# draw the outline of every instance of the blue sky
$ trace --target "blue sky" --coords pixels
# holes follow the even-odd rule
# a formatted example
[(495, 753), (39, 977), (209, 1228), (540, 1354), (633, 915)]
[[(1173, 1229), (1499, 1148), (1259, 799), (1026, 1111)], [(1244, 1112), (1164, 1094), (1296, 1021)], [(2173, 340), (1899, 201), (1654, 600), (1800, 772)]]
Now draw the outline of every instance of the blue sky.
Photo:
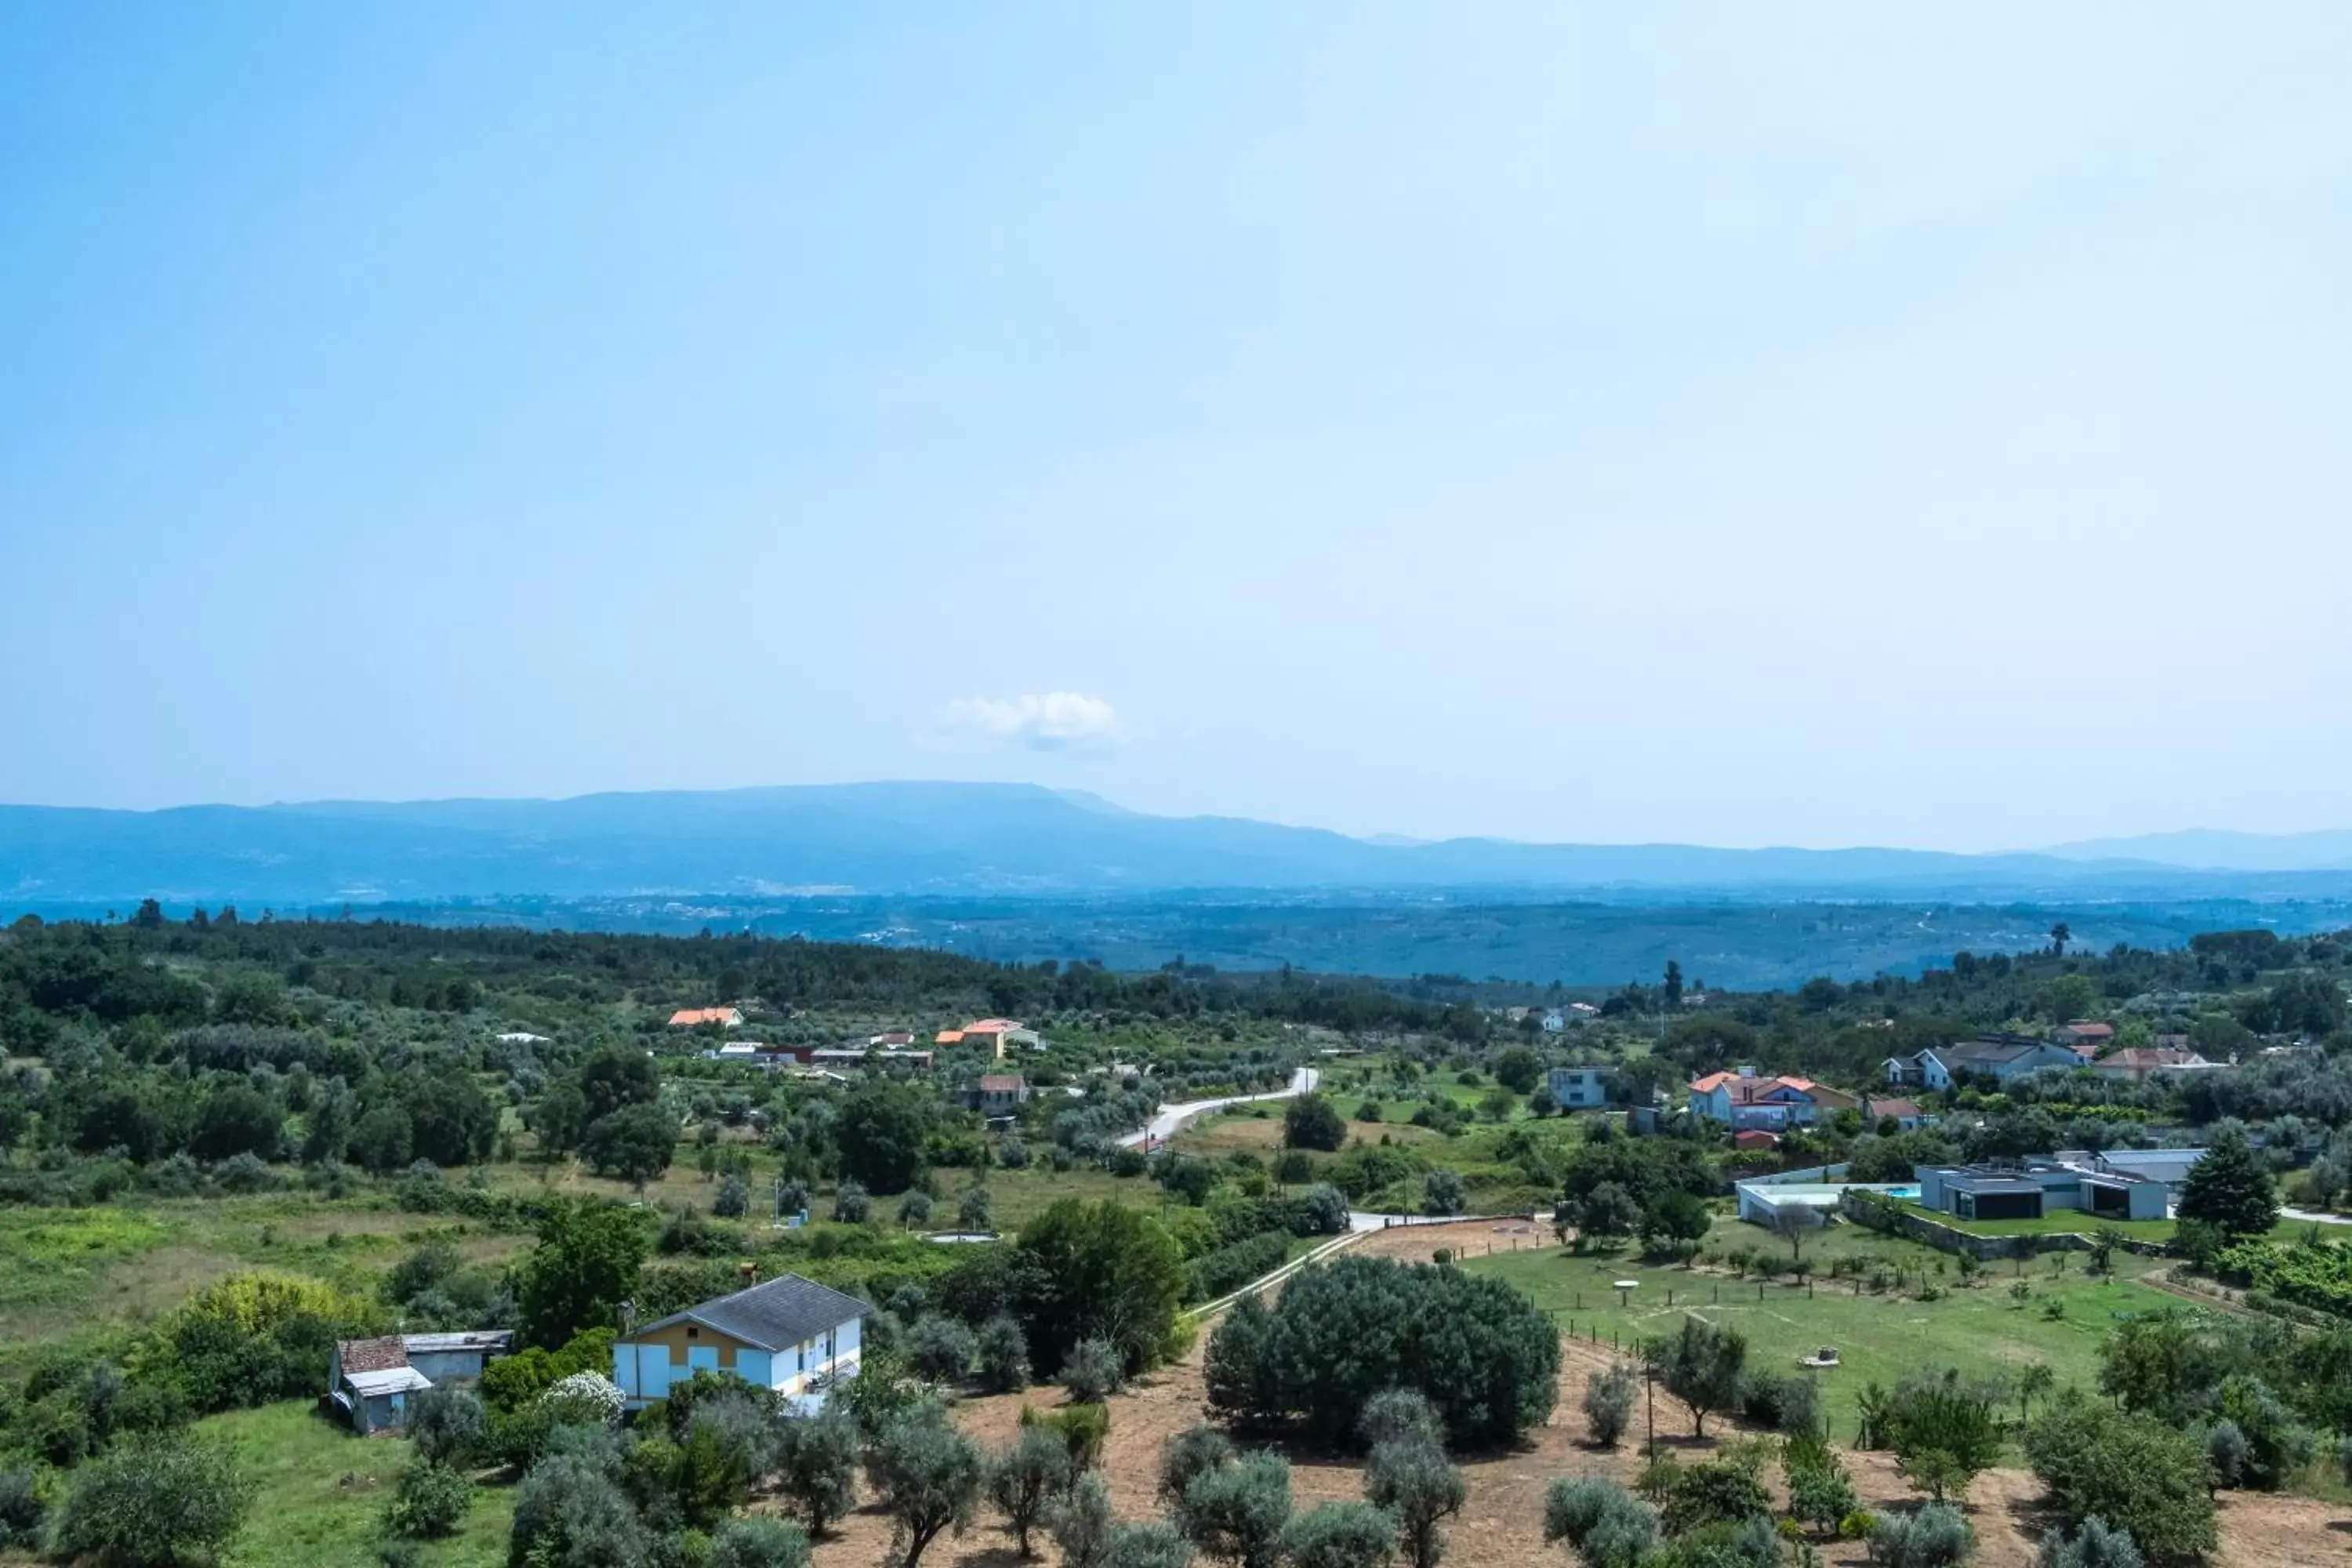
[(1094, 789), (1130, 805), (1434, 836), (1995, 847), (2195, 824), (2278, 830), (2345, 825), (2352, 682), (2342, 605), (2352, 561), (2352, 115), (2344, 6), (1570, 6), (1439, 5), (15, 5), (0, 16), (0, 800), (99, 805), (588, 791), (917, 776), (1028, 779)]

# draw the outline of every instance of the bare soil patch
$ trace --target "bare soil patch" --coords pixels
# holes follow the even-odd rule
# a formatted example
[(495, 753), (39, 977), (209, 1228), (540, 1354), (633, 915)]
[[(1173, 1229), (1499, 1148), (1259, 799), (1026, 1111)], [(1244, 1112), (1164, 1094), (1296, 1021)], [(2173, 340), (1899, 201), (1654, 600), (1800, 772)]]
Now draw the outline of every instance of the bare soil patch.
[[(1581, 1399), (1586, 1377), (1610, 1364), (1610, 1348), (1564, 1341), (1559, 1399), (1550, 1421), (1518, 1449), (1462, 1458), (1468, 1502), (1449, 1528), (1448, 1568), (1525, 1568), (1569, 1560), (1541, 1540), (1542, 1495), (1557, 1477), (1594, 1473), (1629, 1485), (1640, 1470), (1641, 1416), (1631, 1440), (1615, 1451), (1596, 1451), (1582, 1441)], [(1121, 1516), (1140, 1521), (1161, 1511), (1155, 1491), (1161, 1445), (1205, 1415), (1200, 1344), (1188, 1358), (1114, 1397), (1104, 1468)], [(2222, 1502), (2220, 1568), (2293, 1568), (2343, 1558), (2347, 1544), (2332, 1505), (2300, 1498), (2227, 1493)], [(2032, 1568), (2046, 1519), (2040, 1513), (2041, 1484), (2029, 1471), (2001, 1468), (1979, 1477), (1968, 1503), (1982, 1568)], [(1425, 1262), (1442, 1247), (1456, 1254), (1549, 1243), (1549, 1230), (1532, 1221), (1486, 1221), (1395, 1228), (1365, 1236), (1351, 1251)], [(1300, 1507), (1361, 1497), (1361, 1469), (1354, 1458), (1292, 1446), (1294, 1499)], [(987, 1510), (965, 1537), (939, 1542), (925, 1555), (926, 1568), (1013, 1568), (1018, 1562), (1010, 1535)], [(845, 1522), (839, 1538), (818, 1544), (816, 1568), (866, 1568), (887, 1562), (889, 1523), (869, 1507)], [(956, 1413), (965, 1429), (988, 1447), (1010, 1443), (1024, 1400), (1044, 1409), (1062, 1402), (1058, 1387), (1036, 1387), (1026, 1394), (965, 1400)], [(1710, 1421), (1708, 1439), (1694, 1442), (1685, 1409), (1661, 1394), (1656, 1411), (1659, 1436), (1687, 1462), (1701, 1461), (1725, 1439), (1746, 1435), (1732, 1422)], [(1867, 1507), (1906, 1508), (1915, 1500), (1886, 1454), (1844, 1454)], [(1825, 1563), (1860, 1566), (1868, 1556), (1861, 1542), (1816, 1542)], [(1058, 1555), (1041, 1537), (1038, 1563), (1058, 1564)]]

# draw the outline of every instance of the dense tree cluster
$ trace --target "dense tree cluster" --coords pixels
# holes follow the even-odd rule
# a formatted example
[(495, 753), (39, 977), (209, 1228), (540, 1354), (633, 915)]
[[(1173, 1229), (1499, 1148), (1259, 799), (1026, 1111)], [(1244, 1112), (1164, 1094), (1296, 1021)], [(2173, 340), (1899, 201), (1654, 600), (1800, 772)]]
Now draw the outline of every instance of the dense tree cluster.
[(1206, 1355), (1211, 1407), (1245, 1424), (1270, 1425), (1296, 1421), (1325, 1441), (1344, 1444), (1356, 1440), (1359, 1415), (1376, 1393), (1397, 1387), (1415, 1390), (1431, 1401), (1450, 1443), (1475, 1446), (1506, 1444), (1547, 1418), (1553, 1405), (1559, 1351), (1557, 1329), (1525, 1297), (1498, 1281), (1441, 1266), (1406, 1266), (1384, 1260), (1351, 1257), (1293, 1277), (1272, 1309), (1253, 1297), (1237, 1303), (1214, 1331)]

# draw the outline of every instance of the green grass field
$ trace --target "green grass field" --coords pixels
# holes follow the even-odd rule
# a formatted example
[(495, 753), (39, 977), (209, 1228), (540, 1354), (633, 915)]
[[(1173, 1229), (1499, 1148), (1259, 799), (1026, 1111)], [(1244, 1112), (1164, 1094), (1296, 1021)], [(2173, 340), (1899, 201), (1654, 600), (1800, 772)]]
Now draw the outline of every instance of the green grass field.
[[(257, 1499), (241, 1531), (215, 1568), (362, 1568), (373, 1562), (383, 1503), (409, 1455), (409, 1444), (400, 1438), (360, 1438), (318, 1417), (307, 1402), (296, 1401), (212, 1417), (196, 1424), (198, 1433), (230, 1444), (245, 1474), (257, 1484)], [(499, 1568), (505, 1562), (513, 1513), (513, 1490), (506, 1486), (477, 1487), (475, 1505), (461, 1532), (448, 1540), (422, 1543), (425, 1562), (433, 1568)], [(0, 1563), (11, 1568), (45, 1561), (30, 1554), (0, 1551)]]
[(0, 1253), (10, 1264), (0, 1275), (0, 1368), (41, 1342), (66, 1342), (152, 1321), (207, 1285), (239, 1269), (260, 1267), (308, 1275), (347, 1289), (363, 1289), (429, 1232), (455, 1238), (470, 1261), (493, 1261), (529, 1245), (529, 1237), (492, 1234), (486, 1227), (450, 1217), (403, 1213), (382, 1190), (370, 1190), (336, 1203), (294, 1190), (234, 1199), (130, 1199), (118, 1205), (85, 1209), (25, 1208), (0, 1210)]
[[(381, 1535), (379, 1516), (397, 1474), (409, 1459), (409, 1444), (402, 1438), (359, 1438), (317, 1416), (307, 1403), (294, 1402), (216, 1416), (200, 1424), (199, 1430), (232, 1442), (246, 1473), (259, 1483), (258, 1502), (219, 1568), (306, 1568), (314, 1564), (365, 1564)], [(436, 1568), (494, 1568), (505, 1561), (514, 1498), (510, 1487), (480, 1487), (464, 1531), (453, 1539), (425, 1544), (425, 1561)]]
[[(2007, 1373), (2035, 1361), (2051, 1365), (2060, 1384), (2095, 1385), (2098, 1342), (2119, 1318), (2179, 1303), (2125, 1274), (2111, 1279), (2094, 1279), (2072, 1265), (2062, 1275), (2042, 1258), (2020, 1276), (2010, 1264), (1988, 1268), (1974, 1285), (1959, 1286), (1957, 1272), (1934, 1274), (1942, 1255), (1912, 1244), (1847, 1229), (1831, 1232), (1807, 1252), (1821, 1264), (1839, 1254), (1831, 1241), (1896, 1265), (1947, 1293), (1938, 1300), (1871, 1292), (1853, 1280), (1817, 1279), (1810, 1287), (1734, 1279), (1720, 1273), (1645, 1265), (1629, 1258), (1582, 1258), (1554, 1247), (1466, 1257), (1463, 1267), (1517, 1286), (1580, 1339), (1631, 1346), (1643, 1337), (1671, 1332), (1685, 1314), (1737, 1327), (1748, 1338), (1751, 1367), (1794, 1373), (1800, 1356), (1833, 1345), (1844, 1365), (1819, 1374), (1835, 1431), (1850, 1432), (1856, 1392), (1869, 1380), (1889, 1384), (1920, 1367), (1955, 1366), (1967, 1375)], [(1612, 1281), (1635, 1280), (1622, 1308)], [(2021, 1307), (2011, 1295), (2021, 1278), (2031, 1294)], [(2049, 1301), (2062, 1305), (2063, 1318), (2043, 1316)], [(1675, 1430), (1687, 1430), (1686, 1415), (1676, 1406)]]

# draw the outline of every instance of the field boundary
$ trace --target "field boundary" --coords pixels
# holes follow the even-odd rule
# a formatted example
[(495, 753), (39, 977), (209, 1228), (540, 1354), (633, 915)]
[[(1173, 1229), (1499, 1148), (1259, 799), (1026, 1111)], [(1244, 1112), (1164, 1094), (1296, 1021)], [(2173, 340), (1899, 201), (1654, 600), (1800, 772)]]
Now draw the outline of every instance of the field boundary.
[[(2059, 1251), (2090, 1251), (2095, 1249), (2093, 1237), (2075, 1230), (1987, 1234), (1942, 1224), (1909, 1208), (1894, 1210), (1866, 1202), (1858, 1192), (1842, 1195), (1839, 1205), (1841, 1215), (1867, 1228), (1905, 1237), (1949, 1254), (1971, 1253), (1981, 1262)], [(2117, 1248), (2149, 1257), (2170, 1256), (2168, 1246), (2124, 1236), (2115, 1241)]]
[(1198, 1321), (1205, 1320), (1225, 1310), (1240, 1299), (1256, 1294), (1285, 1280), (1298, 1270), (1327, 1258), (1368, 1236), (1381, 1234), (1373, 1231), (1349, 1231), (1340, 1235), (1215, 1300), (1184, 1310), (1181, 1316)]

